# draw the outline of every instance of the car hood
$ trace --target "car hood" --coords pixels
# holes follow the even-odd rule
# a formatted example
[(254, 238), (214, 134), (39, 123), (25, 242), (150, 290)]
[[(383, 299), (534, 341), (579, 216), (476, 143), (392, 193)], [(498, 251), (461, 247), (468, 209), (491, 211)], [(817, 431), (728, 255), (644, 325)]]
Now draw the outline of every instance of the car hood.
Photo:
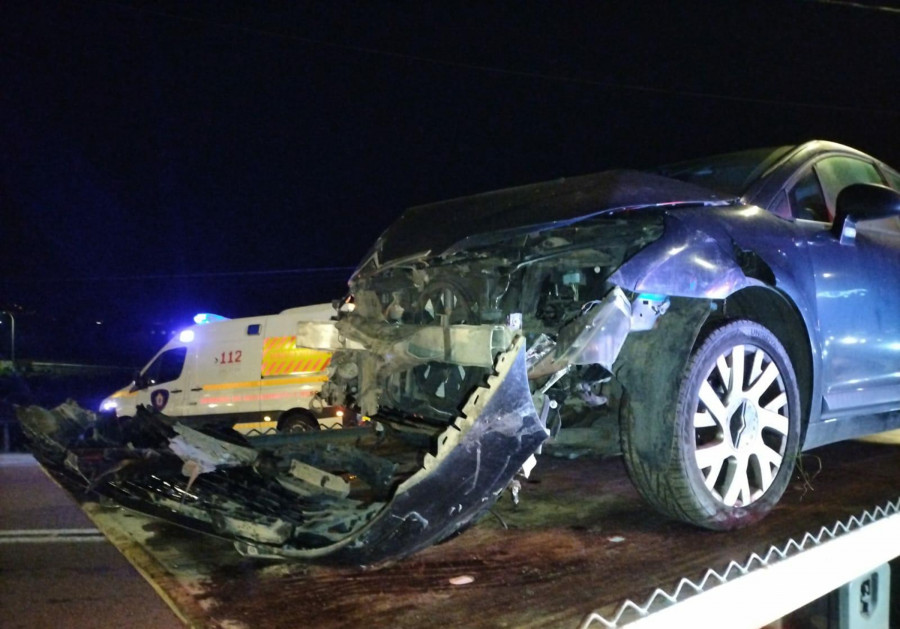
[(633, 210), (673, 205), (723, 205), (733, 202), (736, 198), (688, 183), (649, 173), (629, 170), (614, 170), (594, 174), (556, 180), (501, 190), (410, 208), (384, 232), (362, 266), (366, 267), (373, 262), (380, 266), (419, 254), (439, 255), (475, 246), (488, 240), (577, 222), (604, 213), (628, 209)]

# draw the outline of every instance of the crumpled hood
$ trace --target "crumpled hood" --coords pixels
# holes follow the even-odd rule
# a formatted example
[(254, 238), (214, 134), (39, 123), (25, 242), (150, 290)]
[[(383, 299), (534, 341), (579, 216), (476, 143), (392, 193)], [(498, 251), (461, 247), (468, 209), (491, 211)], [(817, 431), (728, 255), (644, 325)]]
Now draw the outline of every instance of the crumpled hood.
[(735, 198), (691, 184), (649, 173), (629, 170), (613, 170), (600, 173), (556, 180), (501, 190), (411, 208), (383, 233), (375, 247), (380, 265), (425, 251), (437, 256), (452, 249), (465, 249), (468, 241), (478, 236), (501, 232), (506, 235), (580, 221), (604, 212), (679, 204), (724, 205)]

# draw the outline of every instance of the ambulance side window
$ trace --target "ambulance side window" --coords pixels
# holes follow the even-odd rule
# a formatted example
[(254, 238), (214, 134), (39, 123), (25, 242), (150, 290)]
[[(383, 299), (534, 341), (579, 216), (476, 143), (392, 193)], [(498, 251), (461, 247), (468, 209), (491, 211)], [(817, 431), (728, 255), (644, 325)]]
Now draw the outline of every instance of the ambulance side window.
[(150, 386), (173, 381), (178, 379), (182, 372), (186, 357), (187, 351), (187, 347), (182, 347), (169, 350), (161, 354), (148, 366), (143, 375), (143, 385)]

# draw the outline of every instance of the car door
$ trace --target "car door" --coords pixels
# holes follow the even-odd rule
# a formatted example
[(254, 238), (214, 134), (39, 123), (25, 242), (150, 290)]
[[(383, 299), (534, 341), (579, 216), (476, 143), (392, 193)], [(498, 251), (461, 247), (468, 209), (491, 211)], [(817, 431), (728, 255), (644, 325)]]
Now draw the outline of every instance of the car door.
[(823, 400), (822, 415), (824, 419), (897, 408), (900, 397), (900, 281), (900, 224), (897, 217), (857, 223), (855, 237), (842, 239), (830, 229), (838, 194), (844, 187), (853, 183), (884, 183), (877, 169), (869, 162), (849, 156), (828, 156), (807, 167), (788, 189), (787, 194), (798, 227), (804, 232), (814, 272), (819, 333), (821, 341)]

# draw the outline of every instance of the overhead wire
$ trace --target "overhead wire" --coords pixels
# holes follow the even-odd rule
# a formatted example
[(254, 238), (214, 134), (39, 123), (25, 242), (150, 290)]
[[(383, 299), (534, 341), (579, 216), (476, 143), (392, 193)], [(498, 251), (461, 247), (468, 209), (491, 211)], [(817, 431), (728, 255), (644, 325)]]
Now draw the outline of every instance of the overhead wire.
[[(490, 65), (420, 55), (319, 39), (293, 33), (277, 32), (266, 29), (178, 14), (145, 6), (134, 6), (115, 0), (81, 0), (85, 2), (115, 6), (175, 20), (211, 25), (216, 27), (288, 40), (318, 47), (383, 57), (464, 70), (545, 81), (589, 86), (605, 89), (692, 98), (830, 111), (898, 115), (900, 110), (874, 107), (863, 107), (856, 105), (840, 105), (815, 102), (725, 94), (707, 91), (679, 89), (608, 81), (525, 70), (518, 70)], [(840, 0), (807, 0), (807, 1), (863, 8), (890, 10), (890, 7), (878, 7)]]
[(55, 277), (49, 278), (24, 278), (20, 279), (0, 277), (0, 284), (7, 283), (41, 283), (96, 282), (101, 281), (105, 282), (128, 281), (204, 279), (219, 279), (243, 277), (259, 277), (266, 276), (328, 274), (350, 274), (356, 267), (348, 266), (335, 266), (333, 267), (321, 267), (251, 271), (176, 273), (166, 273), (102, 276)]
[(882, 12), (889, 13), (900, 14), (900, 8), (883, 5), (865, 4), (860, 2), (856, 2), (848, 0), (806, 0), (807, 2), (820, 4), (840, 6), (846, 8), (859, 9)]

